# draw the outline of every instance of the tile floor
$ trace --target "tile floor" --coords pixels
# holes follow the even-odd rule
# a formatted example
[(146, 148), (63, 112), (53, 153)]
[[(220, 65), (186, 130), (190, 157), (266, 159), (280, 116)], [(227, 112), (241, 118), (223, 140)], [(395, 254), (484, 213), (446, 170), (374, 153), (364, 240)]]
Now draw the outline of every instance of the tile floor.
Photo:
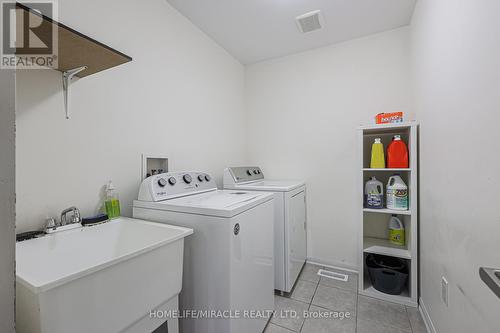
[[(377, 300), (357, 294), (357, 274), (339, 271), (349, 275), (348, 283), (321, 277), (316, 274), (318, 270), (323, 267), (306, 264), (292, 292), (284, 297), (275, 295), (276, 313), (266, 328), (265, 333), (291, 333), (295, 332), (310, 333), (427, 333), (424, 323), (418, 309)], [(322, 315), (323, 318), (304, 318), (304, 311), (316, 315)], [(334, 317), (344, 313), (344, 318)], [(290, 310), (298, 315), (290, 316)], [(326, 268), (331, 271), (338, 271), (332, 269)], [(347, 313), (351, 314), (349, 319)], [(325, 316), (333, 316), (329, 318)]]

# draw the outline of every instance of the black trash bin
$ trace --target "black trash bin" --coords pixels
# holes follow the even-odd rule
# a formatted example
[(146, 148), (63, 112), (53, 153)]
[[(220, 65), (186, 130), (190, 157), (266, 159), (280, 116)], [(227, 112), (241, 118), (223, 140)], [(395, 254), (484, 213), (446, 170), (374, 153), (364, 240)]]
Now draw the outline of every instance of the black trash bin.
[(408, 270), (407, 263), (403, 259), (381, 255), (369, 254), (366, 259), (366, 264), (371, 282), (375, 289), (382, 292), (393, 295), (400, 295), (406, 286), (408, 279)]

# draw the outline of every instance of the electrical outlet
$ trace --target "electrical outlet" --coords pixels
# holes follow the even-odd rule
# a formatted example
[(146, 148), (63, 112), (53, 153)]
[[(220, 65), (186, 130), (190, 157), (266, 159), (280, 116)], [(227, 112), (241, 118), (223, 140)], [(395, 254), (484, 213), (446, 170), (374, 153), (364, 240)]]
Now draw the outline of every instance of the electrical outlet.
[(449, 296), (448, 293), (448, 283), (447, 279), (443, 276), (442, 278), (441, 285), (441, 297), (443, 302), (447, 307), (448, 305)]

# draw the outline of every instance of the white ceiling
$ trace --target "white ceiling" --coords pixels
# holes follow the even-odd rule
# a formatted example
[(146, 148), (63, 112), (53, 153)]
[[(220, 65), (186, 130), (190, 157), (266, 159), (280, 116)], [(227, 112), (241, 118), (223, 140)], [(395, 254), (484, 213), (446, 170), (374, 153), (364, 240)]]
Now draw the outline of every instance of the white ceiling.
[[(286, 55), (380, 32), (408, 25), (411, 19), (416, 0), (166, 0), (202, 30), (210, 36), (243, 64), (251, 64), (262, 60)], [(295, 16), (320, 9), (324, 18), (324, 28), (305, 34), (299, 33), (295, 20)]]

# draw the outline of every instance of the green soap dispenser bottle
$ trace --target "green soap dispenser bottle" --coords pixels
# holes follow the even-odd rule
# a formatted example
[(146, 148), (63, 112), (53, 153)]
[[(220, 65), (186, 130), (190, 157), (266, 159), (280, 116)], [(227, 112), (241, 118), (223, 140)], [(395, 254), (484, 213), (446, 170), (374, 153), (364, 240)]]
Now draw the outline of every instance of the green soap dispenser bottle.
[(104, 206), (105, 210), (105, 212), (108, 216), (110, 220), (111, 219), (119, 217), (121, 213), (120, 210), (120, 206), (119, 195), (111, 181), (110, 180), (106, 188), (106, 194)]

